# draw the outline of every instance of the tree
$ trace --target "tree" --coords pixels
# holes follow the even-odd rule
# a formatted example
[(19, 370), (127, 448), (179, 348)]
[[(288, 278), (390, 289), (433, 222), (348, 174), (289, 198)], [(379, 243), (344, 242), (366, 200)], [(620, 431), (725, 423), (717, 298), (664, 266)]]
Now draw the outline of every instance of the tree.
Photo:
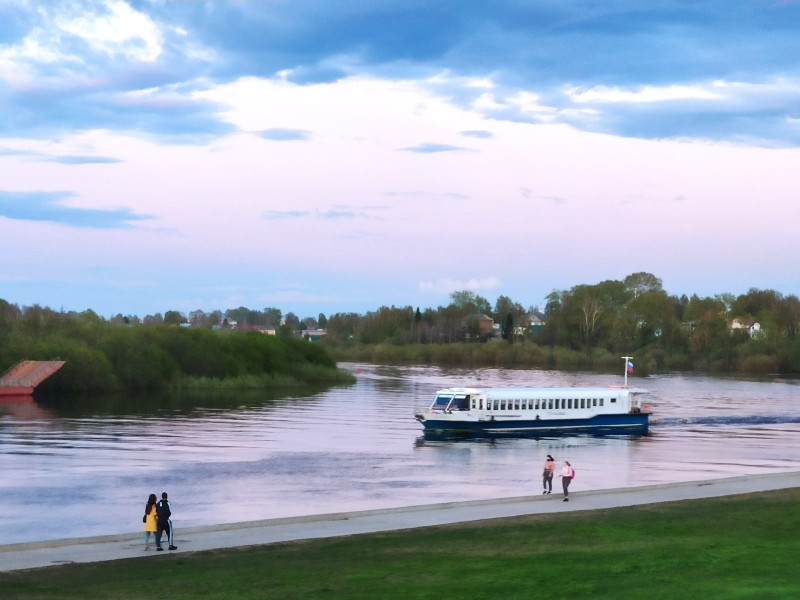
[(151, 326), (163, 325), (163, 317), (159, 312), (154, 315), (146, 315), (143, 320), (143, 324)]
[(650, 273), (644, 272), (638, 272), (628, 275), (623, 281), (625, 288), (635, 297), (643, 293), (662, 290), (662, 280)]
[(577, 321), (579, 329), (580, 340), (585, 350), (590, 353), (594, 343), (599, 323), (600, 316), (604, 309), (600, 300), (592, 286), (579, 286), (573, 289), (574, 305), (574, 312), (577, 316)]
[(284, 325), (287, 329), (291, 331), (295, 331), (299, 330), (300, 325), (300, 321), (298, 317), (292, 311), (286, 314), (284, 321)]
[(510, 342), (513, 342), (514, 323), (512, 313), (508, 312), (502, 326), (502, 338)]
[(542, 340), (546, 345), (553, 346), (564, 346), (569, 345), (567, 322), (566, 314), (569, 297), (569, 292), (562, 290), (553, 290), (546, 298), (545, 313), (545, 324), (542, 335)]
[(511, 315), (513, 323), (517, 325), (522, 325), (528, 317), (528, 313), (521, 304), (510, 299), (509, 297), (501, 295), (497, 298), (493, 315), (494, 319), (500, 323), (504, 323), (507, 319), (508, 315)]
[(192, 327), (201, 328), (208, 326), (208, 318), (205, 312), (199, 309), (190, 312), (188, 320)]
[(256, 324), (259, 317), (253, 318), (254, 311), (242, 306), (234, 309), (227, 309), (225, 312), (225, 318), (232, 326), (235, 321), (237, 327), (241, 328), (245, 328)]
[(414, 314), (411, 306), (399, 308), (382, 306), (378, 311), (368, 313), (363, 321), (363, 327), (360, 341), (367, 343), (379, 343), (386, 342), (398, 344), (406, 343), (413, 340), (413, 322)]
[(267, 327), (276, 327), (280, 326), (282, 318), (282, 312), (280, 309), (272, 307), (267, 307), (262, 312), (260, 325)]
[(468, 316), (476, 313), (489, 315), (491, 312), (491, 306), (487, 300), (471, 291), (467, 290), (452, 292), (450, 296), (452, 301), (450, 305), (461, 311), (462, 316)]
[(783, 299), (778, 309), (778, 314), (776, 320), (779, 328), (786, 336), (789, 340), (793, 341), (798, 338), (798, 333), (800, 329), (800, 300), (797, 296), (791, 295)]
[(167, 311), (164, 315), (163, 323), (166, 325), (179, 325), (187, 322), (186, 318), (181, 312), (172, 310), (171, 311)]

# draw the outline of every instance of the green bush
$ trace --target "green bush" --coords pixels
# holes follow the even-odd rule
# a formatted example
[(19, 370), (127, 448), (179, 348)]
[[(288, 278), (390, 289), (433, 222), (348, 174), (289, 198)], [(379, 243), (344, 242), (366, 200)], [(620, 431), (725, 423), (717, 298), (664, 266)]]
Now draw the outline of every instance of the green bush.
[(66, 361), (65, 366), (42, 385), (48, 390), (77, 392), (125, 390), (129, 392), (179, 389), (184, 386), (219, 385), (229, 388), (239, 385), (245, 388), (296, 385), (305, 381), (341, 383), (352, 383), (352, 376), (337, 370), (335, 362), (326, 349), (314, 343), (291, 337), (265, 335), (257, 332), (214, 331), (168, 326), (114, 326), (89, 315), (60, 316), (48, 313), (45, 327), (40, 320), (30, 318), (19, 328), (11, 330), (0, 343), (0, 367), (4, 370), (22, 359), (47, 360), (59, 358)]

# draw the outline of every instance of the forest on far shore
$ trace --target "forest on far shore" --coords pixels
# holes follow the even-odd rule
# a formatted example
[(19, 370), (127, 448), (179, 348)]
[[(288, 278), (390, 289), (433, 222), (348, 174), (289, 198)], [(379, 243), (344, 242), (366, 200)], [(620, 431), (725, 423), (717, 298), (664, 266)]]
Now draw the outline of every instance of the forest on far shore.
[[(336, 380), (344, 375), (336, 370), (334, 359), (386, 363), (576, 369), (620, 369), (620, 356), (634, 355), (637, 375), (660, 371), (690, 370), (728, 372), (800, 374), (800, 299), (774, 291), (753, 289), (737, 296), (724, 293), (708, 297), (670, 295), (656, 276), (642, 272), (619, 279), (551, 291), (543, 308), (527, 307), (501, 294), (494, 303), (468, 290), (453, 292), (449, 305), (430, 308), (384, 306), (366, 313), (338, 313), (302, 319), (273, 307), (258, 310), (241, 307), (220, 311), (183, 313), (173, 310), (143, 317), (117, 315), (107, 320), (90, 311), (62, 313), (36, 305), (22, 308), (0, 299), (0, 371), (23, 358), (71, 358), (73, 365), (55, 379), (70, 389), (79, 388), (79, 381), (94, 381), (97, 388), (147, 389), (180, 385), (210, 386), (226, 379), (229, 385), (256, 386), (268, 380)], [(80, 378), (71, 371), (81, 364)]]
[(95, 392), (186, 391), (207, 392), (299, 386), (313, 383), (336, 384), (353, 383), (354, 376), (337, 368), (326, 348), (292, 336), (273, 336), (251, 331), (217, 331), (161, 325), (152, 327), (119, 326), (104, 320), (91, 311), (76, 313), (62, 313), (38, 307), (20, 310), (0, 299), (0, 374), (21, 360), (65, 360), (64, 367), (36, 389), (63, 392)]
[[(324, 342), (338, 360), (360, 360), (384, 363), (393, 362), (472, 366), (534, 367), (568, 369), (621, 369), (620, 356), (634, 355), (637, 374), (664, 371), (695, 370), (711, 372), (779, 373), (800, 374), (800, 301), (795, 295), (785, 296), (773, 290), (750, 289), (745, 295), (720, 294), (710, 297), (668, 295), (659, 277), (640, 271), (620, 280), (573, 286), (570, 290), (555, 290), (547, 297), (544, 309), (528, 308), (501, 295), (492, 308), (487, 300), (469, 291), (454, 292), (449, 306), (422, 311), (411, 308), (383, 307), (366, 315), (340, 314), (328, 317)], [(499, 330), (489, 333), (481, 330), (483, 314), (491, 317)]]

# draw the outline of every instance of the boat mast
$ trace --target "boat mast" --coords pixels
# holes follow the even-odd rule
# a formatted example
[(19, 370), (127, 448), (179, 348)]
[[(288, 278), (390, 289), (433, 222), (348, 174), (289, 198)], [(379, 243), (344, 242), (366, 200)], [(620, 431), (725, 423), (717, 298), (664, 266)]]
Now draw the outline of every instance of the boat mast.
[(634, 357), (630, 356), (622, 356), (624, 357), (620, 357), (624, 360), (624, 369), (623, 367), (624, 375), (624, 387), (627, 387), (627, 383), (629, 366), (629, 362)]

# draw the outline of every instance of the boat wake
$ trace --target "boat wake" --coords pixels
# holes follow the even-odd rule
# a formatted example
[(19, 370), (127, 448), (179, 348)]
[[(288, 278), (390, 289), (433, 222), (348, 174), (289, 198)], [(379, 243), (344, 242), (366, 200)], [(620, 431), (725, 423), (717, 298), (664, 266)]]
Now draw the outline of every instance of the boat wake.
[(735, 425), (760, 425), (783, 424), (800, 423), (800, 415), (752, 415), (748, 416), (706, 416), (675, 418), (651, 418), (650, 423), (651, 427), (671, 426), (694, 425), (724, 426)]

